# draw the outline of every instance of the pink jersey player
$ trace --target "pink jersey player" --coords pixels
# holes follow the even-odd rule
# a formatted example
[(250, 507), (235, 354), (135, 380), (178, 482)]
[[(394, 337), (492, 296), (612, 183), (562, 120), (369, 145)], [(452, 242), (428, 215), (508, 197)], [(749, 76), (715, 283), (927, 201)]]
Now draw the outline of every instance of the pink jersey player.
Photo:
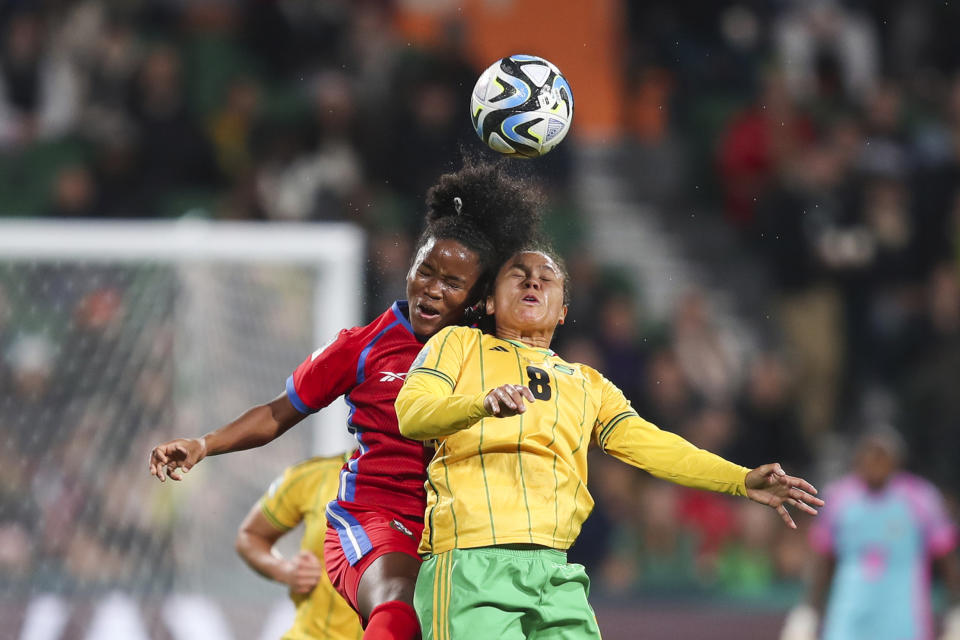
[(862, 436), (857, 447), (852, 472), (832, 483), (825, 492), (826, 506), (811, 529), (812, 562), (807, 602), (795, 608), (787, 618), (780, 640), (931, 640), (935, 637), (931, 590), (934, 567), (943, 580), (947, 596), (954, 606), (944, 619), (943, 640), (960, 639), (960, 567), (955, 554), (959, 534), (940, 493), (930, 482), (900, 469), (905, 450), (904, 440), (892, 426), (882, 423), (873, 425)]

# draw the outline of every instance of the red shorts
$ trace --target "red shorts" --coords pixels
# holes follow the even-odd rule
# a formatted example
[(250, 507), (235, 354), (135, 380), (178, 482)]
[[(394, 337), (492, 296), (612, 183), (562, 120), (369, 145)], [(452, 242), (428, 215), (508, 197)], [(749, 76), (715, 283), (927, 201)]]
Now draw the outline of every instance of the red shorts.
[(420, 560), (418, 549), (423, 529), (422, 521), (416, 523), (388, 512), (358, 507), (346, 507), (338, 502), (332, 502), (327, 508), (328, 526), (324, 546), (324, 563), (329, 578), (336, 591), (357, 611), (357, 591), (362, 575), (374, 560), (387, 553), (400, 552)]

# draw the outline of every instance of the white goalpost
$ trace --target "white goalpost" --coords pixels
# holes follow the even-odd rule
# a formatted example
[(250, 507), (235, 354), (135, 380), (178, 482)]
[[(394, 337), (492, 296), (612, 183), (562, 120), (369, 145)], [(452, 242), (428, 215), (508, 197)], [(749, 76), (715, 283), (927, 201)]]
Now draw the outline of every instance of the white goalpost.
[[(151, 625), (162, 624), (179, 640), (174, 620), (188, 618), (212, 640), (268, 637), (289, 622), (289, 603), (282, 588), (261, 578), (244, 566), (232, 548), (238, 524), (283, 468), (314, 455), (335, 455), (357, 446), (346, 428), (347, 405), (339, 400), (264, 448), (208, 459), (179, 482), (160, 484), (146, 472), (150, 447), (170, 438), (198, 436), (279, 395), (294, 368), (341, 329), (363, 323), (364, 233), (350, 224), (269, 224), (182, 219), (174, 221), (100, 221), (0, 219), (0, 431), (3, 435), (0, 463), (20, 485), (17, 502), (0, 501), (0, 515), (9, 557), (18, 559), (0, 587), (18, 619), (0, 620), (29, 640), (60, 640), (69, 621), (93, 598), (97, 605), (83, 635), (147, 640)], [(283, 537), (280, 550), (295, 554), (300, 535)]]
[[(73, 263), (158, 263), (187, 267), (193, 265), (278, 265), (301, 266), (314, 270), (315, 280), (312, 292), (312, 312), (310, 320), (315, 346), (323, 344), (342, 328), (356, 325), (361, 321), (363, 280), (363, 233), (359, 228), (346, 224), (276, 224), (210, 221), (198, 219), (183, 219), (175, 221), (97, 221), (0, 219), (0, 261), (19, 261)], [(345, 434), (346, 408), (337, 403), (314, 416), (314, 453), (326, 455), (344, 451), (353, 446), (353, 440)], [(229, 384), (229, 375), (226, 371), (223, 383)]]

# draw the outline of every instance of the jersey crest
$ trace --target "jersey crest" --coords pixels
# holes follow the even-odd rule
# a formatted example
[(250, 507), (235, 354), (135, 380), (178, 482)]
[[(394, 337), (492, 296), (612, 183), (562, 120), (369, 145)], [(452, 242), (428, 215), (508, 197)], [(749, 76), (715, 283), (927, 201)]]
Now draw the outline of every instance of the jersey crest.
[(423, 347), (413, 362), (408, 372), (420, 367), (423, 365), (430, 353), (432, 347), (428, 346)]

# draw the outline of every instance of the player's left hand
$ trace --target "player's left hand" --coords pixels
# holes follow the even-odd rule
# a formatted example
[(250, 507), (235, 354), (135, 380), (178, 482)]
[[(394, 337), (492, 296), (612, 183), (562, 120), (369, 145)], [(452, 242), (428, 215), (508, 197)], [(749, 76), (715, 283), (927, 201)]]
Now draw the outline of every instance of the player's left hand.
[(746, 475), (745, 482), (747, 497), (754, 501), (774, 508), (788, 527), (796, 529), (796, 524), (785, 506), (789, 505), (812, 515), (818, 514), (814, 506), (824, 506), (824, 501), (814, 496), (817, 492), (816, 488), (804, 479), (787, 475), (778, 463), (771, 463), (755, 468)]

